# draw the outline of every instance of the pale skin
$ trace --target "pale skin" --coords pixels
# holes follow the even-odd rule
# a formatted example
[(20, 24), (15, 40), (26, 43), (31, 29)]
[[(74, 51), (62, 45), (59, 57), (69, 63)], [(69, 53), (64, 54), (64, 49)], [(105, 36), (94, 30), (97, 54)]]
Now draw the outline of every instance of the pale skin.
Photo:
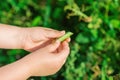
[(23, 49), (31, 52), (31, 53), (19, 60), (13, 63), (7, 65), (0, 68), (0, 76), (1, 80), (25, 80), (32, 76), (46, 76), (54, 74), (58, 71), (59, 71), (61, 67), (62, 67), (66, 60), (69, 54), (69, 45), (70, 39), (64, 40), (66, 41), (61, 42), (55, 39), (64, 35), (65, 33), (65, 31), (59, 31), (47, 28), (38, 27), (30, 28), (22, 28), (14, 26), (7, 25), (1, 24), (0, 25), (0, 48), (9, 49)]

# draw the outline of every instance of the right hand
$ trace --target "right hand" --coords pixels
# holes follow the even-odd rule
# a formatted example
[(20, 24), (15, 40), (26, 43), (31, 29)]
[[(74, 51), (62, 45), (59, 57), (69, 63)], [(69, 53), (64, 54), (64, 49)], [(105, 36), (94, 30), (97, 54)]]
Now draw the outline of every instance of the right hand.
[(65, 31), (60, 31), (48, 28), (38, 27), (34, 27), (30, 28), (21, 28), (20, 34), (21, 33), (23, 34), (20, 35), (22, 39), (21, 38), (21, 43), (22, 49), (32, 52), (33, 52), (41, 48), (42, 47), (43, 47), (48, 44), (52, 41), (54, 41), (52, 40), (60, 37), (64, 35), (65, 33)]
[(47, 46), (40, 49), (34, 52), (33, 52), (22, 59), (26, 60), (27, 63), (28, 61), (27, 66), (30, 68), (31, 76), (45, 76), (54, 74), (62, 67), (66, 60), (68, 55), (69, 55), (69, 47), (68, 42), (69, 44), (69, 39), (61, 43), (59, 42), (61, 41), (57, 41), (51, 44), (47, 45)]

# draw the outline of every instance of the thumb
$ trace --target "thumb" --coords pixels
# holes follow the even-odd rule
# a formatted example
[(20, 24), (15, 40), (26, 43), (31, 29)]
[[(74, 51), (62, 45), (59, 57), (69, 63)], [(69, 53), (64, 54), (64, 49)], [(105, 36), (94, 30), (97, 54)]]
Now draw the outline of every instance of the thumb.
[(60, 41), (57, 40), (44, 48), (47, 48), (45, 49), (51, 52), (55, 51), (59, 46), (60, 45)]
[(54, 31), (56, 30), (52, 31), (48, 32), (50, 33), (46, 32), (47, 34), (45, 35), (49, 38), (57, 38), (63, 36), (65, 33), (65, 31)]

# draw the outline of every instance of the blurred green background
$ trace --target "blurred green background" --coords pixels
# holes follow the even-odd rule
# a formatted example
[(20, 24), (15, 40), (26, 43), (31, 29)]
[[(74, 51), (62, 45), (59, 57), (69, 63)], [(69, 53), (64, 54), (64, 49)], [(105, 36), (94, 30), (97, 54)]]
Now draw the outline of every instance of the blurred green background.
[[(71, 38), (72, 40), (70, 45), (71, 49), (71, 53), (66, 63), (60, 71), (56, 74), (51, 76), (43, 77), (32, 77), (27, 80), (112, 80), (112, 76), (113, 76), (120, 73), (120, 0), (0, 0), (0, 23), (19, 26), (21, 27), (25, 27), (42, 26), (59, 30), (64, 30), (73, 32), (74, 34)], [(23, 50), (10, 50), (0, 49), (0, 66), (13, 62), (28, 54), (29, 53)]]

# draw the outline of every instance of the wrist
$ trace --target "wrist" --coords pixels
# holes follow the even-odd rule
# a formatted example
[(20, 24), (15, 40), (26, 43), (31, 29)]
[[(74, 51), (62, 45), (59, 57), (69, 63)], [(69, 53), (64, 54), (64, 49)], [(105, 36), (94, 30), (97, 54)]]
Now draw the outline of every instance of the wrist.
[(24, 60), (20, 59), (22, 60), (19, 60), (13, 63), (7, 65), (0, 68), (0, 72), (1, 78), (3, 80), (24, 80), (28, 79), (31, 75), (30, 73), (30, 69), (26, 61), (25, 63)]
[[(35, 60), (33, 60), (32, 56), (34, 55), (31, 55), (32, 53), (31, 54), (24, 57), (20, 60), (21, 63), (25, 63), (24, 64), (26, 71), (26, 72), (29, 76), (28, 77), (34, 76), (35, 72), (36, 74), (36, 70), (35, 66), (39, 63)], [(39, 68), (40, 68), (40, 67), (39, 66)]]
[(22, 36), (24, 36), (23, 33), (23, 28), (18, 27), (16, 26), (8, 25), (0, 24), (0, 48), (11, 49), (21, 49), (22, 47), (22, 42), (24, 37)]
[(17, 33), (17, 37), (16, 41), (17, 39), (17, 44), (19, 49), (23, 49), (23, 46), (24, 34), (23, 28), (19, 27), (18, 26)]
[(26, 76), (25, 77), (26, 79), (32, 76), (33, 72), (32, 74), (32, 68), (30, 60), (25, 58), (23, 58), (19, 60), (15, 63), (19, 65), (17, 66), (20, 66), (20, 69), (18, 70), (23, 71), (22, 74)]
[(20, 34), (19, 38), (20, 46), (21, 49), (25, 49), (25, 47), (26, 41), (28, 37), (28, 28), (20, 28), (19, 33)]

